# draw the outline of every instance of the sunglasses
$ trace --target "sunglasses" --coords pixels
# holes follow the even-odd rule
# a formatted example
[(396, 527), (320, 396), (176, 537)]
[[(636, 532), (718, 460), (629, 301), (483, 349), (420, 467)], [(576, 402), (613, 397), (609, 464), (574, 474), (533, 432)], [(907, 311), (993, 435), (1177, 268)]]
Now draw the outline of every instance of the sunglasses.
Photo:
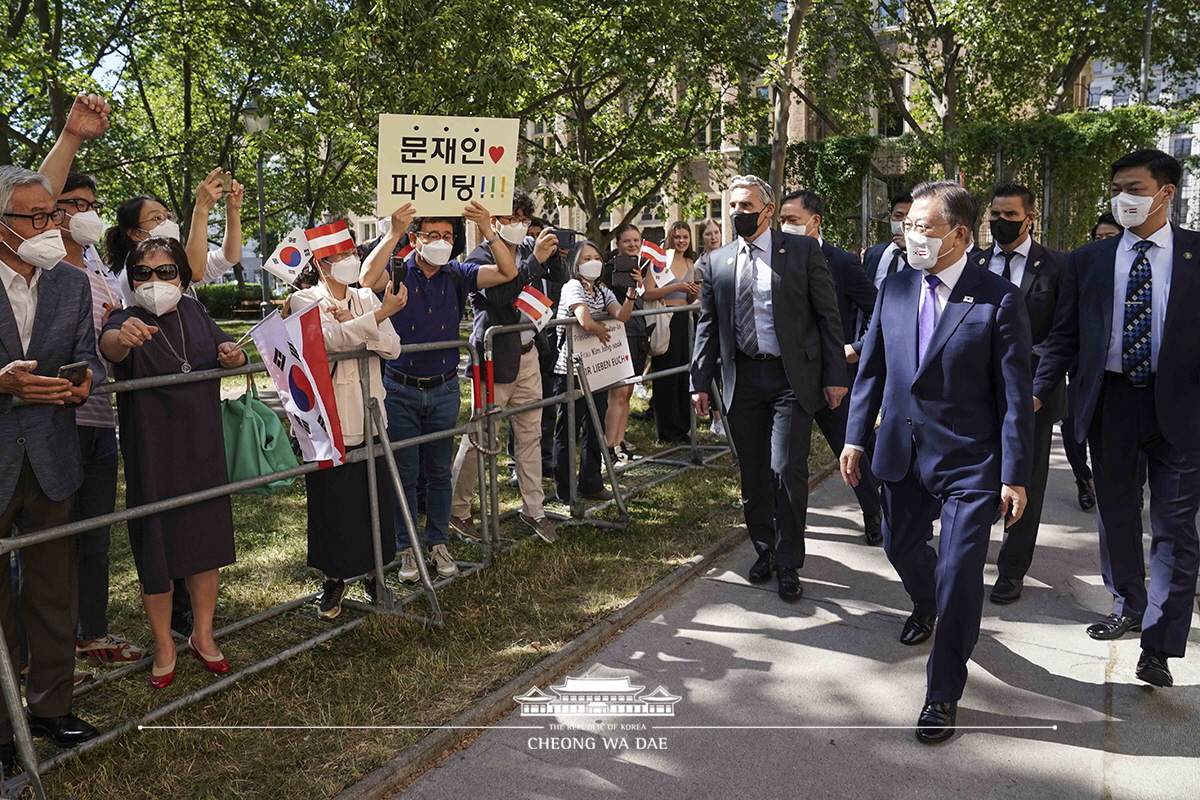
[(175, 279), (179, 274), (177, 265), (173, 264), (162, 264), (155, 267), (140, 264), (130, 267), (131, 275), (134, 281), (146, 281), (151, 279), (152, 274), (157, 276), (160, 280), (169, 281)]

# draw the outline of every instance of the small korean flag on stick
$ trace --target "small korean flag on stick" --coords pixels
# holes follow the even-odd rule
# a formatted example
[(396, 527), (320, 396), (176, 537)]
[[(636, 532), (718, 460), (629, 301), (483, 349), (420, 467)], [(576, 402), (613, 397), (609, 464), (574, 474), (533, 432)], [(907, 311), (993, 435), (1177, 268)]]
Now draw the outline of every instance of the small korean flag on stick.
[(265, 270), (290, 284), (294, 285), (296, 278), (313, 257), (304, 229), (297, 227), (291, 231), (279, 245), (263, 266)]
[(530, 321), (534, 323), (538, 331), (542, 330), (550, 320), (552, 315), (552, 301), (544, 294), (531, 286), (527, 286), (514, 302), (514, 307), (524, 315)]

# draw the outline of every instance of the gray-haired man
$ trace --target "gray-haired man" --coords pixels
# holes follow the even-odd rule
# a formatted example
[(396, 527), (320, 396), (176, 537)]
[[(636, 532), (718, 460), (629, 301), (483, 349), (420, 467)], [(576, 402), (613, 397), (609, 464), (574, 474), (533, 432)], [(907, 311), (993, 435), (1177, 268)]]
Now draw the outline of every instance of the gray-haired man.
[[(96, 354), (90, 283), (82, 270), (60, 265), (66, 253), (59, 228), (63, 218), (48, 178), (18, 167), (0, 166), (0, 365), (0, 536), (26, 534), (69, 522), (73, 495), (83, 479), (74, 408), (88, 397), (92, 383), (104, 379), (104, 370)], [(25, 691), (31, 730), (65, 748), (98, 736), (95, 728), (71, 714), (75, 650), (76, 598), (75, 545), (69, 536), (22, 549), (22, 612), (30, 648), (30, 665)], [(12, 611), (8, 557), (0, 565), (0, 619), (13, 663), (17, 664), (18, 650)], [(0, 707), (0, 761), (7, 771), (16, 759), (7, 711)], [(76, 380), (58, 377), (59, 368), (83, 362), (85, 366)]]
[(748, 576), (752, 583), (768, 582), (777, 567), (780, 598), (793, 601), (803, 594), (796, 569), (803, 567), (808, 488), (807, 462), (814, 414), (823, 406), (836, 408), (848, 390), (840, 312), (833, 280), (816, 238), (772, 231), (769, 227), (775, 204), (771, 188), (759, 178), (749, 175), (734, 178), (730, 187), (730, 212), (737, 238), (711, 254), (707, 278), (702, 284), (700, 313), (691, 372), (694, 404), (699, 415), (708, 414), (709, 390), (718, 375), (718, 357), (728, 426), (739, 456), (743, 504), (748, 531), (759, 555)]

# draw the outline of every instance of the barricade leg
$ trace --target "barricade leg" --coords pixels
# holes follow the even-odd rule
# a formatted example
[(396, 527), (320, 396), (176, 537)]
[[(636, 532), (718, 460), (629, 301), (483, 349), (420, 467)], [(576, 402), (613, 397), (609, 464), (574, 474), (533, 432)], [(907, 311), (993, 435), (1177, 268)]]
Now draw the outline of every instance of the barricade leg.
[[(417, 530), (412, 512), (408, 505), (398, 468), (391, 454), (389, 445), (389, 456), (386, 460), (404, 523), (409, 534), (410, 542), (414, 552), (421, 583), (430, 606), (430, 618), (436, 627), (442, 626), (443, 615), (432, 584), (425, 558), (423, 539)], [(376, 399), (372, 397), (369, 401), (369, 408), (374, 430), (383, 441), (387, 441), (386, 428)]]
[[(567, 329), (565, 342), (567, 363), (566, 380), (566, 392), (568, 399), (566, 407), (568, 439), (567, 444), (569, 498), (567, 498), (572, 519), (580, 521), (583, 517), (583, 503), (578, 494), (578, 479), (577, 464), (578, 446), (576, 410), (574, 398), (574, 368), (573, 339), (571, 329)], [(606, 443), (602, 440), (600, 444), (607, 453)]]
[[(0, 682), (14, 735), (18, 755), (38, 800), (45, 800), (46, 796), (40, 779), (39, 764), (31, 733), (25, 714), (19, 685), (16, 673), (9, 657), (8, 645), (2, 629), (0, 630)], [(3, 568), (7, 569), (7, 558)], [(4, 797), (11, 796), (5, 793)]]
[(622, 496), (618, 478), (612, 458), (608, 448), (605, 444), (605, 434), (603, 423), (599, 416), (587, 379), (581, 356), (573, 356), (572, 365), (577, 374), (586, 404), (595, 429), (600, 440), (601, 453), (610, 482), (622, 524), (628, 522), (629, 516)]
[(496, 407), (495, 402), (489, 402), (487, 406), (488, 415), (486, 425), (489, 453), (488, 458), (489, 468), (488, 475), (490, 486), (490, 494), (486, 497), (481, 495), (481, 516), (488, 513), (495, 522), (493, 532), (495, 547), (500, 548), (499, 511), (498, 438), (496, 418), (493, 413)]
[[(694, 406), (689, 400), (688, 404), (689, 422), (689, 433), (692, 464), (703, 465), (703, 458), (698, 445), (698, 421)], [(694, 353), (695, 324), (694, 312), (688, 311), (688, 355)]]
[[(381, 530), (379, 511), (380, 503), (377, 480), (376, 448), (371, 433), (373, 429), (372, 410), (378, 402), (370, 396), (369, 371), (365, 358), (358, 361), (364, 412), (363, 429), (368, 456), (366, 464), (375, 574), (374, 579), (375, 586), (376, 608), (386, 612), (395, 611), (394, 599), (390, 590), (385, 581), (384, 564), (382, 555)], [(392, 455), (386, 444), (388, 440), (386, 430), (380, 433), (380, 439), (383, 444), (382, 453), (391, 462)]]

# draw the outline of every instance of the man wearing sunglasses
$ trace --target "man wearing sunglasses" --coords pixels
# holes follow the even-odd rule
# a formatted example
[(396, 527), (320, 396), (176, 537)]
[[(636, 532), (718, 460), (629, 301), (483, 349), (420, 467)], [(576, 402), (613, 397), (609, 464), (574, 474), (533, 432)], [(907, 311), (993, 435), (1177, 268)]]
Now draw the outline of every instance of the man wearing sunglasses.
[[(0, 536), (30, 533), (69, 522), (73, 497), (83, 479), (75, 410), (88, 396), (93, 382), (104, 379), (105, 371), (96, 353), (90, 284), (84, 272), (62, 264), (66, 252), (60, 228), (66, 213), (56, 205), (49, 178), (18, 167), (0, 166), (0, 364), (0, 522)], [(34, 734), (52, 738), (58, 746), (68, 747), (98, 736), (95, 728), (71, 714), (75, 651), (76, 600), (75, 543), (69, 536), (22, 549), (22, 607), (31, 657), (26, 689), (29, 723)], [(12, 613), (9, 569), (0, 567), (0, 619), (14, 664), (18, 656)], [(0, 764), (9, 769), (16, 758), (8, 712), (0, 710)], [(84, 363), (71, 378), (59, 377), (59, 368)]]

